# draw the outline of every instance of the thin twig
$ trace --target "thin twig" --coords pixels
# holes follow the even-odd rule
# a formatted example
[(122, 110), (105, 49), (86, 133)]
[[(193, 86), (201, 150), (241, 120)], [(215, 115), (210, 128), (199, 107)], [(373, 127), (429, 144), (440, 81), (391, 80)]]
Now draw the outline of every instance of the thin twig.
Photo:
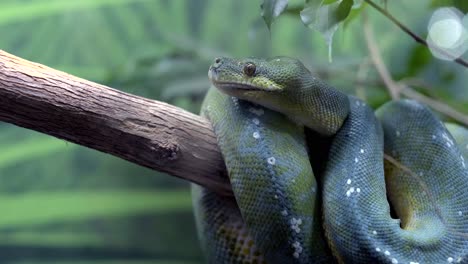
[[(423, 83), (419, 82), (415, 83), (413, 79), (404, 79), (396, 83), (401, 89), (400, 93), (406, 97), (419, 101), (427, 105), (434, 110), (458, 122), (463, 125), (468, 127), (468, 116), (465, 114), (458, 111), (446, 103), (442, 102), (430, 97), (426, 96), (415, 90), (410, 87), (414, 85), (426, 87), (426, 89), (428, 85), (423, 86)], [(330, 80), (331, 76), (335, 76), (339, 73), (342, 79), (348, 81), (354, 85), (358, 86), (375, 87), (386, 86), (381, 80), (373, 79), (360, 79), (349, 75), (349, 73), (355, 71), (343, 70), (336, 71), (334, 70), (322, 70), (324, 69), (315, 71), (318, 73), (319, 77), (325, 80)]]
[(448, 105), (421, 94), (412, 89), (403, 82), (398, 83), (394, 81), (387, 67), (385, 66), (374, 38), (372, 28), (365, 15), (363, 17), (365, 39), (368, 47), (371, 59), (377, 70), (380, 77), (389, 91), (392, 99), (397, 99), (402, 94), (409, 98), (425, 103), (435, 110), (442, 113), (467, 126), (468, 126), (468, 116), (455, 110)]
[(372, 63), (366, 58), (360, 63), (356, 76), (356, 83), (357, 81), (356, 88), (356, 96), (364, 101), (366, 101), (366, 94), (364, 85), (360, 83), (367, 78), (367, 75), (369, 71), (369, 67)]
[[(427, 41), (417, 35), (413, 32), (407, 27), (400, 22), (393, 16), (387, 11), (376, 4), (370, 0), (363, 0), (389, 19), (402, 30), (410, 36), (417, 42), (427, 47), (428, 47), (428, 45)], [(447, 57), (452, 59), (459, 64), (468, 68), (468, 62), (464, 60), (461, 58), (456, 58), (452, 55), (447, 53), (445, 50), (441, 49), (436, 46), (430, 46), (435, 50), (436, 50)]]
[(377, 70), (380, 77), (389, 91), (392, 99), (399, 99), (399, 94), (400, 88), (396, 82), (392, 78), (388, 70), (384, 64), (378, 48), (376, 44), (372, 29), (370, 24), (368, 21), (367, 17), (364, 12), (363, 17), (364, 35), (371, 59)]
[[(406, 95), (409, 95), (415, 99), (430, 105), (435, 109), (439, 107), (438, 111), (445, 111), (449, 110), (434, 100), (427, 100), (428, 98), (423, 96), (403, 85), (394, 81), (389, 72), (385, 64), (384, 64), (373, 36), (372, 28), (368, 22), (367, 18), (364, 14), (364, 32), (366, 41), (372, 61), (376, 67), (379, 74), (385, 85), (391, 94), (393, 99), (398, 98), (400, 92)], [(416, 180), (428, 197), (433, 206), (436, 213), (444, 225), (446, 225), (446, 221), (435, 200), (434, 196), (423, 179), (420, 177), (409, 168), (393, 157), (387, 154), (384, 154), (384, 159), (391, 164), (412, 177)], [(452, 231), (464, 237), (468, 237), (468, 234), (463, 233), (452, 230)]]
[(468, 127), (468, 115), (466, 115), (457, 111), (446, 104), (433, 99), (422, 94), (417, 92), (404, 84), (401, 90), (401, 94), (402, 94), (409, 98), (414, 99), (428, 105), (435, 110), (446, 115), (463, 124)]

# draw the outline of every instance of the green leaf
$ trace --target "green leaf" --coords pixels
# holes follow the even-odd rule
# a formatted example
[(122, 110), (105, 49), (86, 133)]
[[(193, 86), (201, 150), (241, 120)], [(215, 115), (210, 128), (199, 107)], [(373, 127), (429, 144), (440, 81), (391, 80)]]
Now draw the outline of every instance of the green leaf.
[(361, 14), (366, 5), (361, 3), (363, 2), (362, 1), (356, 0), (354, 2), (354, 4), (349, 14), (343, 23), (343, 27), (345, 27), (345, 28)]
[(333, 36), (339, 25), (349, 14), (354, 3), (353, 0), (330, 1), (312, 0), (307, 0), (305, 6), (304, 10), (301, 11), (301, 19), (304, 24), (310, 28), (319, 31), (323, 36), (329, 48), (329, 59), (331, 62), (331, 49)]
[(264, 0), (262, 4), (261, 5), (261, 14), (270, 31), (271, 25), (276, 18), (287, 8), (288, 4), (288, 0)]

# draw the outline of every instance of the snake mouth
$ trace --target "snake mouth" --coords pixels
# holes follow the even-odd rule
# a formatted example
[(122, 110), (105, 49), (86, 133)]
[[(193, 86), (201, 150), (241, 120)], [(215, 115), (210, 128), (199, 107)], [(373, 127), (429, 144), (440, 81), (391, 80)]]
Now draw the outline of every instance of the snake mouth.
[(214, 86), (225, 91), (234, 90), (252, 91), (256, 91), (261, 90), (257, 87), (247, 82), (227, 81), (220, 81), (219, 78), (219, 74), (214, 67), (210, 67), (208, 74), (208, 76), (210, 80)]
[(226, 81), (219, 81), (211, 80), (214, 86), (218, 88), (226, 91), (231, 90), (253, 91), (260, 91), (261, 89), (251, 84), (247, 83), (232, 82)]

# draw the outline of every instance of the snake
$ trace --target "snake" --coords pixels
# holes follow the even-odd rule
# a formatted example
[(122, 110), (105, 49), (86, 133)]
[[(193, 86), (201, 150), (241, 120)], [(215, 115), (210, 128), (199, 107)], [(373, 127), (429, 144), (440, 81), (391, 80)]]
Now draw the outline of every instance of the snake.
[(233, 59), (220, 57), (209, 67), (208, 76), (212, 84), (203, 102), (201, 113), (212, 124), (228, 173), (234, 196), (227, 196), (197, 185), (192, 186), (194, 210), (199, 238), (208, 263), (459, 263), (468, 263), (468, 130), (464, 127), (452, 124), (446, 125), (426, 106), (414, 100), (406, 99), (389, 101), (374, 111), (366, 102), (342, 92), (316, 77), (298, 59), (287, 57)]

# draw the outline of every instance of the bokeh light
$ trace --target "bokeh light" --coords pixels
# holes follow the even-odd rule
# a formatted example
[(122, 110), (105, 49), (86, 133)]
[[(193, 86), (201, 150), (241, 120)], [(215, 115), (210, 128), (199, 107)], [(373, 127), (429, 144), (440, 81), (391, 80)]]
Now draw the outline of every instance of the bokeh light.
[(436, 10), (433, 14), (428, 25), (428, 32), (427, 41), (432, 54), (439, 59), (448, 60), (453, 60), (463, 55), (468, 49), (468, 16), (464, 16), (458, 9), (451, 7), (444, 7)]

